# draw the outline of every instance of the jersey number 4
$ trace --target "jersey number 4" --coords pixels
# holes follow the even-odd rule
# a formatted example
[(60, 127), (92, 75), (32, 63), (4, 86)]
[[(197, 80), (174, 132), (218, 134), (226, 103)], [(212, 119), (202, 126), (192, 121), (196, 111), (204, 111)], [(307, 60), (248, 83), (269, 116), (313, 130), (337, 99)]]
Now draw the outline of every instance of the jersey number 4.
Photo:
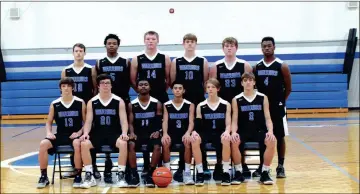
[(267, 87), (269, 83), (269, 82), (268, 78), (270, 77), (266, 77), (265, 81), (264, 79), (264, 83)]
[(156, 70), (147, 70), (147, 76), (148, 80), (150, 78), (156, 79)]

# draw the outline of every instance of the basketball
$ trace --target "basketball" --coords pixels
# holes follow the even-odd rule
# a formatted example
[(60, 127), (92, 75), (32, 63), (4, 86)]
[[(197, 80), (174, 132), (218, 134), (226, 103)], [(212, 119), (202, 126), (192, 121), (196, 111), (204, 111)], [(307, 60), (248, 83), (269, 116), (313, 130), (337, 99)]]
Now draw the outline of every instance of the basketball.
[(164, 167), (158, 167), (153, 173), (153, 174), (152, 178), (155, 184), (159, 187), (166, 187), (170, 184), (172, 180), (172, 176), (171, 172), (168, 168)]

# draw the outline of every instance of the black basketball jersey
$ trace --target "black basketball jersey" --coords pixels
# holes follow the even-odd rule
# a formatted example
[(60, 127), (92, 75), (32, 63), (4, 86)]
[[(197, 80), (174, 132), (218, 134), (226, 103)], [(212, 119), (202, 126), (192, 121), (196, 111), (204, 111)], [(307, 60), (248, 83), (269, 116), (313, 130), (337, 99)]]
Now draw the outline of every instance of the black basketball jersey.
[(219, 96), (230, 103), (235, 96), (243, 91), (243, 88), (241, 84), (241, 77), (245, 70), (245, 61), (237, 58), (234, 64), (226, 64), (225, 59), (220, 60), (215, 63), (217, 70), (217, 78), (221, 85), (221, 90), (220, 88)]
[(134, 133), (138, 136), (144, 136), (149, 137), (151, 131), (159, 130), (161, 126), (155, 126), (156, 124), (156, 120), (157, 108), (158, 100), (152, 97), (150, 97), (148, 104), (144, 107), (140, 102), (138, 98), (135, 99), (131, 101), (132, 107), (132, 111), (134, 120), (133, 121)]
[(273, 103), (277, 102), (277, 106), (279, 102), (285, 104), (285, 87), (284, 78), (281, 69), (283, 61), (278, 58), (277, 57), (274, 61), (269, 64), (266, 64), (264, 60), (261, 60), (261, 61), (257, 63), (256, 68), (255, 74), (256, 80), (256, 86), (259, 92), (260, 92), (267, 96), (269, 100), (270, 105), (276, 105)]
[(99, 60), (99, 64), (97, 70), (98, 74), (102, 74), (105, 73), (111, 76), (112, 82), (112, 93), (116, 95), (117, 96), (124, 98), (129, 96), (130, 82), (130, 75), (129, 68), (127, 65), (127, 59), (122, 58), (118, 55), (116, 58), (112, 59), (108, 57), (102, 58), (104, 59)]
[[(189, 114), (191, 102), (187, 101), (189, 100), (184, 99), (180, 107), (176, 107), (172, 100), (170, 100), (164, 104), (168, 113), (168, 134), (179, 134), (183, 135), (188, 130), (189, 122)], [(177, 137), (180, 138), (182, 137)]]
[(52, 105), (54, 109), (54, 119), (57, 126), (57, 134), (66, 136), (70, 136), (73, 133), (78, 131), (82, 128), (83, 124), (82, 109), (82, 104), (83, 100), (75, 96), (74, 96), (72, 101), (68, 104), (64, 103), (61, 97), (57, 99), (52, 102)]
[(202, 116), (203, 132), (208, 133), (211, 131), (211, 133), (221, 133), (225, 131), (226, 127), (226, 120), (227, 104), (229, 103), (221, 98), (219, 98), (219, 100), (218, 104), (214, 107), (212, 107), (209, 105), (207, 100), (203, 101), (204, 102), (199, 103), (201, 114)]
[(93, 112), (93, 127), (92, 132), (98, 135), (118, 135), (122, 133), (121, 123), (120, 121), (119, 112), (120, 98), (112, 93), (112, 96), (108, 102), (104, 102), (100, 97), (100, 93), (94, 97), (91, 100)]
[(82, 99), (87, 103), (93, 96), (93, 89), (92, 76), (91, 69), (92, 69), (91, 65), (85, 63), (83, 67), (80, 71), (76, 71), (74, 68), (74, 64), (68, 65), (65, 69), (65, 76), (67, 77), (71, 77), (74, 81), (75, 83), (73, 91), (73, 95), (74, 95)]
[(185, 57), (177, 58), (176, 61), (176, 80), (183, 84), (187, 94), (191, 93), (202, 94), (204, 95), (203, 81), (204, 79), (203, 73), (204, 63), (204, 59), (205, 58), (196, 56), (192, 59), (186, 59)]
[(237, 102), (238, 110), (238, 133), (241, 134), (248, 132), (255, 132), (260, 130), (267, 131), (266, 123), (263, 104), (264, 104), (264, 94), (260, 93), (261, 92), (256, 92), (256, 94), (253, 99), (250, 99), (245, 96), (243, 92), (235, 97)]
[(166, 92), (166, 85), (165, 78), (166, 80), (165, 71), (165, 55), (160, 53), (156, 53), (152, 58), (145, 53), (142, 54), (138, 56), (137, 55), (138, 67), (138, 79), (148, 79), (151, 87), (151, 91), (154, 93), (161, 93)]

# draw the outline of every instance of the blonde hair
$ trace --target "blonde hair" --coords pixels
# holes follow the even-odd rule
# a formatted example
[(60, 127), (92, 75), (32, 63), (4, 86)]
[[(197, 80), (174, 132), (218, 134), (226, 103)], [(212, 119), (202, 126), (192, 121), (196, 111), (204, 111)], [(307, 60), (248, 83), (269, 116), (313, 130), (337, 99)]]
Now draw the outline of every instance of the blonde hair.
[(215, 78), (210, 78), (210, 79), (206, 81), (205, 85), (209, 84), (208, 83), (212, 84), (218, 89), (220, 89), (221, 86), (219, 81)]
[(222, 43), (222, 45), (223, 49), (226, 43), (230, 44), (234, 44), (237, 49), (238, 47), (238, 42), (236, 38), (232, 37), (228, 37), (224, 39)]

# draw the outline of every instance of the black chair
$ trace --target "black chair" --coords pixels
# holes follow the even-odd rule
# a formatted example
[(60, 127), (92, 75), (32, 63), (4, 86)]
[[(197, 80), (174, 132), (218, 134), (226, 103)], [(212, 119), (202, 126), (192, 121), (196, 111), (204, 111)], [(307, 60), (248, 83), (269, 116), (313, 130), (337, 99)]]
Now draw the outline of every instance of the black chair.
[[(70, 154), (74, 153), (74, 150), (72, 146), (70, 145), (61, 145), (56, 148), (54, 154), (54, 163), (53, 167), (52, 180), (51, 184), (54, 184), (54, 177), (56, 172), (58, 172), (60, 173), (60, 179), (63, 179), (62, 174), (62, 172), (70, 172), (68, 171), (62, 171), (61, 169), (61, 165), (60, 154)], [(58, 161), (59, 170), (57, 171), (56, 168), (56, 161)]]

